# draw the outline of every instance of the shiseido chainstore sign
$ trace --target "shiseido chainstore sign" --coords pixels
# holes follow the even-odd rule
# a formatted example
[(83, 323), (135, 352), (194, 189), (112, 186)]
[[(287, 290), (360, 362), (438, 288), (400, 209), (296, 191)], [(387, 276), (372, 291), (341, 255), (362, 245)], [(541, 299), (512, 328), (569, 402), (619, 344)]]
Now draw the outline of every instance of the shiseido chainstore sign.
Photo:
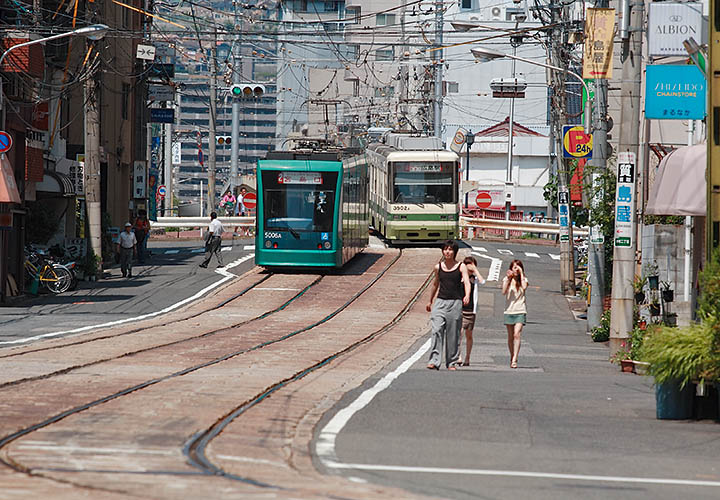
[(697, 2), (689, 3), (659, 2), (649, 3), (648, 34), (648, 50), (650, 56), (686, 56), (687, 54), (682, 42), (691, 37), (701, 44), (702, 30), (702, 4)]

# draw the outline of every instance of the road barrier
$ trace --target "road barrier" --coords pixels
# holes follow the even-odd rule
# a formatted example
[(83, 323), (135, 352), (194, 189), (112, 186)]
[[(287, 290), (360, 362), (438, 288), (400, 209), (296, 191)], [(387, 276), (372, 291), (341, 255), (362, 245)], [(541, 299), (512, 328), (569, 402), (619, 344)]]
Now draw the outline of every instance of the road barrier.
[[(210, 221), (210, 217), (158, 217), (156, 221), (150, 221), (151, 229), (159, 229), (175, 227), (178, 228), (203, 228), (207, 227)], [(224, 225), (230, 227), (255, 227), (255, 217), (218, 216), (218, 220)]]

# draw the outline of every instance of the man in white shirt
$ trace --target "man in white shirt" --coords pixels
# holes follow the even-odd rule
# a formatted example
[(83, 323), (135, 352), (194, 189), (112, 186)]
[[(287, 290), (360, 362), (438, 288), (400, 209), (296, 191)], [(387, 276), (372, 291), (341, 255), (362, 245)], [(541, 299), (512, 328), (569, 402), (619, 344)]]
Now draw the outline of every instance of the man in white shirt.
[(117, 244), (117, 248), (120, 258), (120, 265), (123, 278), (124, 277), (132, 277), (132, 260), (133, 256), (136, 252), (137, 242), (136, 236), (132, 231), (132, 224), (128, 222), (125, 225), (124, 230), (119, 235)]
[(213, 254), (216, 256), (218, 263), (218, 267), (224, 267), (221, 254), (221, 238), (224, 231), (223, 226), (217, 218), (217, 212), (211, 212), (211, 220), (206, 238), (205, 251), (205, 259), (198, 267), (207, 268)]

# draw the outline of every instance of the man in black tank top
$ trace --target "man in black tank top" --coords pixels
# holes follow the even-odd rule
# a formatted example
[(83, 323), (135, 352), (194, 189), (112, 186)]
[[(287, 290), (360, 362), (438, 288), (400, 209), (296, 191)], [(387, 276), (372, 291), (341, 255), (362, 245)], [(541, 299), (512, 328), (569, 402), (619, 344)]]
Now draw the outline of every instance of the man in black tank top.
[(444, 355), (446, 367), (450, 370), (455, 370), (459, 362), (459, 343), (462, 325), (462, 306), (469, 304), (471, 287), (467, 267), (456, 259), (459, 248), (457, 242), (449, 240), (443, 244), (442, 250), (443, 258), (434, 268), (434, 278), (430, 302), (426, 307), (427, 311), (431, 312), (432, 346), (428, 365), (428, 369), (439, 369), (441, 362), (441, 351), (444, 343)]

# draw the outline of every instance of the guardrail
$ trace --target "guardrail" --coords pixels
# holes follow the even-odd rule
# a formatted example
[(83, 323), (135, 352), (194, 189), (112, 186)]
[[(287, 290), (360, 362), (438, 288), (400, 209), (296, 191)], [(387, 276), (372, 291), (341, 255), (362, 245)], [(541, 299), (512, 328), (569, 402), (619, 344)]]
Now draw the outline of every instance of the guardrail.
[[(489, 229), (522, 231), (520, 232), (551, 234), (556, 235), (560, 233), (560, 225), (552, 223), (541, 223), (525, 221), (510, 221), (494, 219), (480, 219), (464, 217), (460, 217), (460, 225), (464, 228), (472, 228), (478, 230)], [(206, 227), (210, 221), (209, 217), (158, 217), (158, 221), (151, 221), (151, 228), (156, 229), (174, 227), (183, 228)], [(221, 216), (217, 218), (224, 225), (231, 227), (255, 227), (255, 217), (235, 217)], [(574, 227), (572, 235), (584, 237), (589, 235), (589, 228), (582, 228)]]

